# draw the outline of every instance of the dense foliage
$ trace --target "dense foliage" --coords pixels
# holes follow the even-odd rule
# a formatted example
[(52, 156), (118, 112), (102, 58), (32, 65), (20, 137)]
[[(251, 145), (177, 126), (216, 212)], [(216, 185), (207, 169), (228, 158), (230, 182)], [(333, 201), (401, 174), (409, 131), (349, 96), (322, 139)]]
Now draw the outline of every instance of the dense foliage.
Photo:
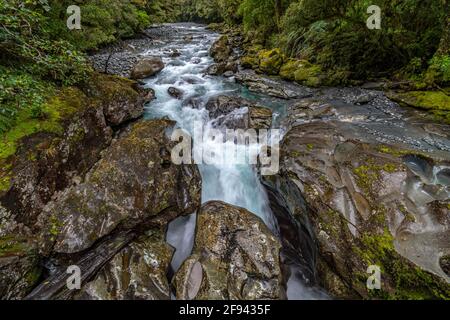
[(69, 30), (66, 25), (66, 21), (69, 16), (66, 11), (68, 6), (74, 4), (74, 1), (62, 0), (0, 0), (0, 133), (6, 131), (14, 124), (19, 112), (25, 112), (32, 117), (46, 117), (41, 108), (43, 103), (56, 87), (78, 84), (88, 78), (90, 71), (83, 52), (87, 50), (91, 50), (121, 38), (128, 37), (149, 25), (150, 21), (145, 9), (147, 1), (98, 0), (80, 1), (75, 1), (81, 8), (82, 30)]

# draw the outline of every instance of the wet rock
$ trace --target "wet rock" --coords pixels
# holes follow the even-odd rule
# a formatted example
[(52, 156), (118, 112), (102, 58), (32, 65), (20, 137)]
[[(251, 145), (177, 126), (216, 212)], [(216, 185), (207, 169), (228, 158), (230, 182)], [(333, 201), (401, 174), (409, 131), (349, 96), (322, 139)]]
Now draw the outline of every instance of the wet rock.
[(182, 80), (189, 84), (201, 84), (205, 82), (205, 80), (197, 76), (182, 76)]
[(184, 92), (180, 89), (173, 87), (169, 87), (168, 90), (169, 95), (177, 99), (182, 99), (184, 94)]
[(82, 288), (81, 293), (77, 294), (77, 299), (100, 300), (170, 300), (170, 292), (167, 274), (174, 249), (164, 242), (164, 236), (158, 233), (150, 236), (143, 236), (130, 244), (123, 249), (99, 271), (94, 280), (88, 283)]
[(234, 76), (234, 75), (233, 71), (226, 71), (223, 75), (224, 77), (229, 78)]
[(231, 46), (228, 39), (228, 36), (224, 35), (223, 35), (213, 44), (210, 50), (210, 54), (213, 58), (215, 62), (220, 63), (225, 63), (228, 59), (230, 56), (232, 52)]
[[(141, 116), (143, 112), (143, 103), (149, 99), (147, 91), (137, 87), (135, 82), (119, 77), (96, 74), (93, 78), (85, 92), (72, 88), (68, 88), (50, 100), (49, 104), (56, 110), (61, 109), (59, 123), (54, 124), (60, 128), (55, 132), (50, 132), (43, 130), (25, 137), (20, 141), (16, 154), (8, 160), (11, 171), (6, 173), (10, 180), (10, 186), (5, 190), (0, 190), (0, 202), (13, 213), (17, 220), (31, 227), (36, 221), (36, 217), (55, 192), (62, 190), (69, 185), (78, 177), (82, 176), (99, 160), (101, 152), (111, 144), (113, 133), (111, 126), (119, 126), (123, 123)], [(0, 176), (3, 182), (2, 170), (0, 170)]]
[(206, 71), (206, 74), (213, 76), (217, 76), (222, 74), (224, 72), (225, 68), (223, 64), (213, 64), (209, 66)]
[(179, 50), (175, 49), (173, 49), (169, 55), (170, 57), (175, 58), (181, 56), (181, 52), (180, 54)]
[(159, 57), (147, 57), (137, 62), (133, 68), (130, 75), (132, 79), (142, 79), (156, 75), (158, 73), (164, 69), (164, 64), (161, 58)]
[(45, 207), (39, 218), (39, 225), (43, 231), (41, 235), (42, 250), (44, 254), (52, 250), (59, 253), (70, 253), (79, 252), (88, 248), (97, 240), (117, 229), (128, 230), (143, 226), (148, 223), (163, 226), (177, 216), (189, 214), (196, 210), (200, 202), (201, 179), (196, 166), (176, 166), (171, 163), (171, 150), (175, 144), (169, 138), (169, 133), (174, 123), (168, 120), (141, 121), (134, 125), (104, 153), (104, 157), (98, 162), (88, 174), (83, 183), (71, 187), (60, 193), (56, 199)]
[[(450, 224), (446, 218), (449, 208), (442, 194), (443, 188), (437, 185), (433, 173), (441, 160), (427, 156), (417, 156), (415, 152), (392, 146), (360, 141), (349, 131), (346, 123), (327, 116), (331, 110), (325, 102), (310, 100), (288, 110), (289, 130), (284, 137), (281, 146), (280, 172), (275, 176), (262, 178), (269, 191), (275, 190), (277, 205), (283, 206), (307, 231), (312, 229), (317, 241), (318, 259), (316, 264), (321, 285), (333, 296), (341, 298), (364, 298), (373, 297), (366, 287), (367, 277), (354, 277), (358, 274), (365, 274), (369, 265), (378, 264), (383, 270), (383, 297), (403, 299), (415, 296), (418, 289), (424, 297), (449, 296), (448, 283), (450, 279), (439, 264), (440, 255), (450, 252), (448, 229)], [(301, 194), (301, 198), (293, 197), (292, 194)], [(405, 281), (406, 276), (414, 282)]]
[(243, 71), (236, 74), (236, 81), (248, 87), (250, 91), (266, 94), (275, 97), (285, 99), (303, 98), (312, 96), (312, 92), (311, 89), (305, 87), (295, 86), (286, 82), (278, 81), (259, 75), (252, 71)]
[(0, 236), (0, 299), (23, 299), (39, 279), (42, 269), (40, 264), (41, 260), (37, 252), (37, 247), (30, 241), (25, 238), (20, 237), (15, 234)]
[(194, 38), (193, 37), (192, 35), (187, 35), (183, 37), (183, 40), (186, 42), (192, 42)]
[(279, 242), (259, 218), (246, 210), (220, 202), (210, 202), (203, 205), (197, 217), (197, 228), (193, 253), (184, 263), (176, 275), (174, 282), (178, 299), (192, 300), (215, 299), (234, 299), (245, 300), (268, 299), (285, 299), (285, 291), (282, 284), (279, 255), (281, 246)]
[(220, 96), (213, 97), (208, 101), (205, 107), (209, 112), (210, 119), (217, 119), (215, 123), (220, 126), (225, 126), (229, 128), (236, 128), (247, 129), (251, 128), (256, 129), (267, 129), (271, 127), (272, 119), (272, 111), (269, 109), (256, 104), (254, 102), (238, 97), (234, 97), (219, 95)]

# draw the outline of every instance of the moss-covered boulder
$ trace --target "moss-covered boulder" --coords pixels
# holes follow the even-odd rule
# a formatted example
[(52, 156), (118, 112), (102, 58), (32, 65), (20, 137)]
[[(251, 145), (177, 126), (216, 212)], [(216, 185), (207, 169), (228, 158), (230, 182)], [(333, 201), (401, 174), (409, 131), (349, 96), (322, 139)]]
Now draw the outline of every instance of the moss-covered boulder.
[(285, 299), (285, 291), (282, 284), (280, 261), (279, 257), (281, 245), (279, 241), (256, 215), (242, 208), (232, 206), (222, 202), (209, 202), (203, 205), (197, 216), (197, 226), (193, 253), (184, 263), (175, 276), (174, 284), (176, 289), (177, 299), (189, 300), (222, 299), (254, 300), (263, 299)]
[(99, 239), (107, 235), (116, 229), (132, 229), (138, 226), (142, 228), (147, 224), (164, 226), (177, 216), (194, 212), (200, 206), (201, 179), (196, 165), (177, 166), (171, 162), (171, 150), (177, 143), (170, 140), (170, 133), (175, 123), (168, 120), (141, 121), (135, 124), (105, 152), (103, 157), (89, 172), (83, 182), (75, 185), (61, 192), (55, 200), (47, 204), (39, 218), (38, 226), (43, 230), (41, 234), (41, 245), (44, 254), (52, 251), (62, 253), (71, 253), (83, 251), (91, 246)]
[[(281, 145), (280, 174), (263, 178), (269, 192), (277, 194), (280, 204), (308, 230), (314, 230), (317, 246), (318, 258), (314, 266), (317, 270), (321, 284), (331, 295), (340, 298), (436, 299), (450, 298), (450, 276), (444, 269), (441, 257), (449, 254), (450, 202), (448, 172), (450, 160), (398, 147), (362, 141), (349, 132), (344, 122), (326, 120), (335, 112), (329, 104), (319, 103), (309, 108), (290, 108), (288, 117), (292, 117), (292, 128), (284, 137)], [(381, 269), (381, 290), (369, 290), (366, 285), (369, 275), (367, 268), (374, 265)]]
[(213, 56), (214, 61), (218, 63), (225, 63), (229, 58), (232, 52), (232, 48), (228, 37), (229, 36), (223, 35), (214, 43), (210, 49), (210, 54), (212, 58)]
[(142, 115), (144, 102), (151, 99), (151, 92), (138, 88), (135, 82), (115, 76), (97, 75), (93, 76), (90, 82), (82, 89), (70, 87), (64, 89), (47, 101), (43, 108), (45, 116), (39, 118), (33, 117), (27, 109), (22, 112), (16, 126), (0, 137), (0, 202), (15, 215), (16, 219), (28, 225), (33, 225), (37, 216), (55, 192), (63, 189), (75, 180), (79, 180), (100, 158), (100, 154), (111, 142), (113, 134), (112, 128)]
[(76, 298), (86, 300), (86, 299), (99, 300), (170, 300), (170, 290), (167, 275), (174, 250), (164, 240), (164, 236), (161, 231), (152, 232), (148, 235), (144, 235), (124, 248), (99, 271), (94, 279), (86, 284), (78, 294)]
[(283, 64), (285, 58), (280, 49), (275, 48), (271, 50), (264, 50), (260, 51), (258, 55), (259, 63), (259, 70), (264, 73), (270, 75), (278, 75)]
[(420, 109), (426, 110), (432, 114), (436, 119), (441, 120), (445, 122), (450, 124), (450, 96), (443, 91), (410, 91), (408, 92), (388, 92), (387, 95), (389, 98), (399, 103), (399, 104)]

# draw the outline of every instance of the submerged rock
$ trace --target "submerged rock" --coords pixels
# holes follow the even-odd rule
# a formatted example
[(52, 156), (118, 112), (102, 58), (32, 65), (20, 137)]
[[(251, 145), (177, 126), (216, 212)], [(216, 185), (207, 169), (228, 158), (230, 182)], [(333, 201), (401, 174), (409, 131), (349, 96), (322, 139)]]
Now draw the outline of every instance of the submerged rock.
[(142, 79), (156, 75), (158, 73), (164, 69), (164, 64), (161, 58), (159, 57), (147, 57), (137, 62), (133, 68), (130, 75), (132, 79)]
[(203, 205), (197, 216), (197, 228), (193, 253), (184, 263), (176, 275), (174, 282), (177, 294), (177, 299), (189, 300), (218, 299), (235, 299), (246, 300), (269, 299), (285, 299), (285, 291), (282, 284), (279, 255), (281, 246), (279, 242), (259, 218), (243, 208), (236, 207), (220, 202), (210, 202)]
[(148, 225), (164, 225), (176, 217), (194, 212), (200, 204), (201, 179), (197, 167), (192, 165), (176, 166), (171, 161), (171, 150), (175, 143), (170, 140), (169, 133), (175, 122), (167, 120), (142, 121), (134, 125), (105, 152), (104, 156), (87, 175), (84, 181), (61, 192), (56, 199), (45, 207), (39, 218), (39, 226), (44, 230), (41, 235), (44, 252), (51, 250), (60, 253), (70, 253), (79, 252), (88, 248), (97, 240), (107, 235), (117, 228), (127, 230)]
[(168, 90), (169, 95), (177, 99), (182, 99), (184, 94), (184, 92), (180, 89), (173, 87), (169, 87)]

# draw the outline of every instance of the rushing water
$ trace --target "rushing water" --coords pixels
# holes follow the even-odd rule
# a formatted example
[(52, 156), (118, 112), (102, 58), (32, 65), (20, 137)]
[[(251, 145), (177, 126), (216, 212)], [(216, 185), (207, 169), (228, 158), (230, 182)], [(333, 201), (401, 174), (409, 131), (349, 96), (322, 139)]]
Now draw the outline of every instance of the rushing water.
[[(180, 127), (194, 136), (194, 123), (201, 123), (206, 130), (210, 129), (214, 120), (210, 118), (204, 107), (209, 98), (218, 94), (239, 95), (254, 99), (262, 100), (263, 104), (273, 109), (275, 120), (283, 111), (283, 107), (275, 102), (271, 102), (268, 97), (259, 96), (252, 96), (242, 87), (234, 83), (233, 79), (229, 79), (204, 75), (206, 68), (213, 62), (208, 53), (210, 47), (218, 35), (207, 30), (202, 26), (190, 24), (177, 24), (171, 26), (175, 32), (158, 46), (151, 49), (145, 54), (162, 56), (166, 66), (164, 70), (155, 77), (146, 80), (146, 85), (155, 90), (157, 99), (147, 106), (146, 113), (148, 118), (168, 117), (176, 121)], [(245, 208), (259, 216), (274, 233), (278, 233), (277, 226), (274, 220), (266, 193), (253, 166), (249, 165), (231, 165), (226, 163), (221, 165), (198, 165), (202, 176), (202, 203), (212, 200), (219, 200)], [(168, 242), (177, 249), (172, 263), (173, 270), (177, 270), (185, 258), (189, 255), (192, 248), (195, 229), (195, 214), (181, 218), (170, 224), (167, 237)], [(298, 299), (307, 299), (319, 297), (317, 293), (304, 285), (293, 269), (293, 275), (288, 283), (288, 292), (289, 298)], [(168, 91), (169, 87), (176, 87), (184, 92), (183, 98), (179, 100), (169, 95)], [(207, 141), (203, 147), (207, 149), (216, 149), (221, 148), (220, 142)], [(170, 57), (174, 49), (181, 54), (177, 57)], [(192, 36), (193, 40), (186, 40), (185, 36)], [(245, 152), (244, 148), (237, 152)]]

